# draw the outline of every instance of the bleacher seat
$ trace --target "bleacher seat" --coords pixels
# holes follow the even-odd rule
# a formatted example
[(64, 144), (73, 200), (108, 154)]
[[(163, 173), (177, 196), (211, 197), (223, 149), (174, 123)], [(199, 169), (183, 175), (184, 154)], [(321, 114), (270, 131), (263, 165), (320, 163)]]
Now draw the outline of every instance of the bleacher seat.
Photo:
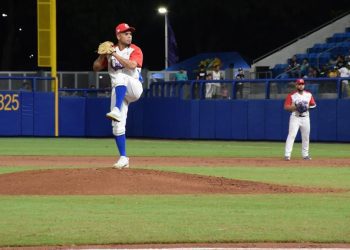
[(323, 46), (324, 50), (332, 50), (330, 49), (334, 48), (338, 46), (338, 43), (337, 42), (334, 42), (330, 43), (324, 43)]
[(297, 54), (295, 55), (297, 59), (297, 61), (300, 65), (304, 59), (307, 58), (308, 58), (308, 54), (307, 53), (303, 53), (301, 54)]
[(325, 53), (310, 53), (308, 58), (310, 66), (316, 67), (319, 68), (323, 65), (328, 64), (329, 61), (331, 57), (331, 54), (327, 52), (323, 52)]
[(347, 32), (343, 33), (336, 33), (331, 37), (326, 39), (327, 43), (334, 42), (342, 42), (346, 40), (350, 39), (350, 32)]
[(345, 55), (349, 53), (350, 45), (350, 41), (343, 41), (345, 42), (341, 42), (338, 44), (337, 51), (338, 54)]
[(288, 64), (276, 64), (272, 70), (272, 73), (275, 78), (277, 76), (284, 72), (285, 68), (289, 67), (288, 66)]
[(308, 56), (308, 58), (310, 65), (315, 66), (318, 64), (320, 63), (318, 63), (319, 57), (319, 53), (309, 53)]
[(318, 43), (316, 43), (313, 47), (308, 49), (307, 52), (310, 53), (316, 53), (320, 52), (324, 50), (324, 44)]
[[(331, 58), (335, 58), (339, 55), (348, 55), (350, 50), (350, 27), (347, 27), (344, 33), (336, 33), (331, 37), (327, 38), (325, 43), (317, 43), (312, 47), (306, 50), (307, 53), (300, 53), (295, 55), (299, 64), (302, 64), (303, 59), (307, 58), (311, 66), (317, 67), (319, 68), (323, 65), (328, 64)], [(288, 64), (276, 64), (272, 71), (273, 75), (275, 77), (282, 73), (285, 68), (290, 62), (290, 58), (286, 60)]]

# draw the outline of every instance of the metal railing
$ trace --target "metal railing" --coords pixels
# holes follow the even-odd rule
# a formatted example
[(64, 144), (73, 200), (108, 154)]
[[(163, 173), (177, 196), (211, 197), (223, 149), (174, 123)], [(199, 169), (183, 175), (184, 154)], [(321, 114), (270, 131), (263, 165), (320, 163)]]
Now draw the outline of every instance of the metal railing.
[[(237, 79), (216, 81), (212, 80), (208, 81), (200, 80), (155, 82), (151, 83), (149, 88), (144, 90), (143, 96), (147, 98), (177, 98), (194, 100), (211, 99), (284, 99), (289, 92), (295, 90), (295, 78), (289, 78), (287, 79), (247, 79), (243, 80)], [(316, 98), (324, 98), (328, 99), (341, 98), (350, 98), (350, 89), (349, 84), (350, 78), (338, 77), (336, 78), (305, 78), (306, 85), (305, 89), (311, 91)], [(110, 88), (59, 88), (59, 96), (103, 97), (110, 97)], [(51, 86), (43, 88), (43, 85), (38, 86), (39, 82), (50, 83), (55, 79), (49, 77), (0, 77), (0, 81), (5, 80), (19, 81), (23, 83), (31, 83), (32, 90), (17, 88), (9, 89), (12, 91), (51, 91)], [(218, 85), (218, 92), (213, 96), (207, 96), (206, 91), (210, 84)], [(3, 89), (0, 83), (0, 91), (8, 91), (8, 89)]]
[(92, 97), (105, 98), (109, 98), (111, 95), (111, 90), (109, 89), (97, 89), (85, 88), (75, 89), (61, 88), (57, 91), (59, 91), (59, 96), (62, 97), (87, 97), (91, 98)]
[[(0, 86), (0, 90), (10, 90), (8, 91), (15, 90), (20, 90), (24, 87), (30, 86), (30, 89), (26, 89), (28, 90), (37, 91), (51, 91), (51, 82), (55, 79), (51, 77), (40, 77), (28, 76), (24, 77), (16, 76), (7, 77), (3, 76), (0, 76)], [(4, 80), (8, 81), (8, 85), (7, 88), (2, 88), (4, 84), (1, 82)], [(43, 86), (39, 86), (39, 82), (40, 83), (43, 82), (45, 83), (41, 85)], [(16, 86), (12, 86), (16, 84)]]
[[(266, 79), (244, 80), (204, 81), (177, 81), (157, 82), (151, 83), (149, 88), (146, 93), (146, 97), (151, 98), (169, 98), (192, 99), (197, 99), (201, 100), (206, 99), (284, 99), (286, 95), (295, 89), (295, 78), (290, 78), (286, 79)], [(305, 89), (313, 93), (316, 98), (325, 99), (346, 98), (350, 98), (350, 88), (348, 82), (350, 78), (307, 78), (305, 80), (306, 84)], [(206, 89), (208, 85), (213, 83), (219, 83), (221, 89), (223, 88), (228, 91), (228, 95), (211, 98), (206, 97)]]
[[(108, 72), (78, 71), (79, 72), (61, 71), (57, 73), (57, 75), (59, 86), (59, 88), (89, 88), (90, 85), (94, 85), (97, 88), (106, 88), (110, 87), (110, 78)], [(18, 83), (13, 84), (14, 77), (51, 77), (51, 73), (48, 71), (39, 72), (31, 71), (1, 71), (0, 76), (3, 77), (1, 83), (2, 86), (7, 85), (7, 90), (11, 90), (17, 87)], [(43, 91), (49, 91), (50, 89), (48, 86), (48, 89), (43, 89)]]

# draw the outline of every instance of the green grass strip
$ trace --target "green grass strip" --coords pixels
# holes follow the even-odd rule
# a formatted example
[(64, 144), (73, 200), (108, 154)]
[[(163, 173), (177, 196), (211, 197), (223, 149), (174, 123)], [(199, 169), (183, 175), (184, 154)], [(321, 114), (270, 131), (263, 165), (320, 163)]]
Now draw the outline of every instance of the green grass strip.
[(30, 170), (36, 170), (39, 168), (35, 167), (0, 167), (0, 174), (4, 174), (20, 172)]
[(74, 169), (87, 168), (89, 167), (83, 166), (39, 166), (41, 167), (33, 166), (19, 166), (21, 167), (15, 166), (17, 167), (0, 167), (0, 174), (3, 174), (21, 172), (31, 170), (37, 170), (56, 169)]
[[(129, 155), (138, 156), (172, 156), (215, 157), (283, 157), (284, 151), (284, 142), (261, 142), (239, 141), (194, 141), (172, 140), (146, 140), (128, 139), (127, 144), (127, 148)], [(0, 138), (0, 155), (83, 155), (102, 155), (108, 155), (112, 156), (117, 154), (116, 146), (112, 138), (97, 139), (77, 138)], [(311, 154), (315, 157), (345, 157), (349, 158), (350, 144), (311, 143)], [(300, 143), (294, 144), (294, 155), (300, 158)]]
[(349, 225), (350, 207), (350, 194), (332, 195), (258, 195), (180, 196), (117, 196), (84, 197), (78, 196), (62, 197), (58, 196), (28, 197), (18, 197), (0, 196), (0, 246), (31, 245), (107, 244), (126, 243), (153, 243), (198, 242), (328, 242), (340, 243), (349, 242), (350, 229)]

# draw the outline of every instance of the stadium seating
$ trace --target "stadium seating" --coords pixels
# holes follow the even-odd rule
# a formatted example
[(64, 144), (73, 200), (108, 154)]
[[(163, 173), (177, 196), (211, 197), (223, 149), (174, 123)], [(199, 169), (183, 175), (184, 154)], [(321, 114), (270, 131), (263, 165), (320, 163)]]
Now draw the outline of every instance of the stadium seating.
[[(307, 48), (305, 53), (296, 54), (297, 61), (300, 65), (303, 59), (308, 59), (310, 66), (319, 68), (323, 65), (328, 64), (331, 58), (335, 58), (338, 55), (348, 55), (350, 50), (350, 27), (347, 27), (344, 33), (336, 33), (331, 37), (327, 38), (325, 43), (316, 43), (312, 48)], [(276, 64), (272, 69), (273, 77), (277, 77), (281, 75), (290, 62), (290, 59), (287, 59), (285, 63)]]

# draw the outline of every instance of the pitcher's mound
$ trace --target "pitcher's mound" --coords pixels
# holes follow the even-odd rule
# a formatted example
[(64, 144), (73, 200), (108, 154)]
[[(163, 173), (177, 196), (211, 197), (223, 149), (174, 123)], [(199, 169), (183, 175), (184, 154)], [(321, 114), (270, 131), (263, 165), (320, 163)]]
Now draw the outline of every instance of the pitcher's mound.
[(82, 169), (59, 169), (27, 171), (0, 175), (0, 194), (13, 195), (109, 195), (144, 194), (217, 194), (222, 193), (226, 194), (281, 193), (292, 193), (301, 192), (305, 193), (324, 192), (337, 192), (337, 190), (327, 189), (309, 188), (295, 187), (247, 181), (236, 180), (219, 177), (213, 177), (190, 174), (184, 174), (169, 172), (140, 169), (126, 169), (120, 170), (109, 168), (86, 168)]

